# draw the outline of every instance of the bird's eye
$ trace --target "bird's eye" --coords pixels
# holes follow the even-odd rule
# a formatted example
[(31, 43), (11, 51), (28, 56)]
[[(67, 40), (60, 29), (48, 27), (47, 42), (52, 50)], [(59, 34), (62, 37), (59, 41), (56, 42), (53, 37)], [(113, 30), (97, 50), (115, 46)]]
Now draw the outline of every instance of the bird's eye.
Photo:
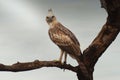
[(52, 16), (53, 19), (55, 16)]
[(48, 19), (49, 19), (49, 17), (45, 17)]

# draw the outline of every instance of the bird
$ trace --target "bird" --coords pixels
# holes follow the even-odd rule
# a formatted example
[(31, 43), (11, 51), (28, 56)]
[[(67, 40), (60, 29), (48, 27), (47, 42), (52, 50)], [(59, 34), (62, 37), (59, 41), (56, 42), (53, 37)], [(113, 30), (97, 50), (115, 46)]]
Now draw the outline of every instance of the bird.
[(48, 23), (49, 27), (48, 33), (50, 38), (53, 42), (54, 43), (60, 48), (61, 52), (59, 60), (62, 64), (62, 59), (64, 54), (64, 59), (63, 63), (66, 64), (67, 56), (68, 53), (72, 58), (77, 60), (77, 61), (80, 66), (80, 68), (85, 75), (88, 76), (89, 74), (87, 69), (83, 62), (80, 58), (81, 56), (82, 58), (82, 54), (80, 48), (80, 44), (78, 40), (74, 34), (73, 35), (73, 31), (72, 33), (68, 28), (64, 26), (58, 21), (56, 17), (53, 13), (52, 9), (49, 9), (48, 11), (48, 15), (46, 17), (46, 22)]

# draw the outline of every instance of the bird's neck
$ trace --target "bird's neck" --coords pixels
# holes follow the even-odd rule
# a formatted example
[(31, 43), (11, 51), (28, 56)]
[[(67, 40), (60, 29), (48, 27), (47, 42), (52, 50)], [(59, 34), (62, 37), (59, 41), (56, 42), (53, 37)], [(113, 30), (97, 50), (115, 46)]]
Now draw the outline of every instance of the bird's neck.
[(60, 23), (56, 20), (55, 20), (50, 23), (49, 24), (50, 28), (54, 28), (56, 24)]

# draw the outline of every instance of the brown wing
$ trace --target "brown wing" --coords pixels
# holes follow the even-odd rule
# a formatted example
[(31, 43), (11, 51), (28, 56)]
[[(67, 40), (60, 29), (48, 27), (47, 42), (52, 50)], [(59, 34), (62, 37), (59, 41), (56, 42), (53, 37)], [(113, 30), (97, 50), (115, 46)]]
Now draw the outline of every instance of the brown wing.
[(61, 24), (60, 23), (56, 25), (60, 26), (59, 29), (60, 27), (60, 31), (61, 29), (63, 33), (64, 31), (64, 34), (68, 35), (69, 37), (72, 41), (73, 42), (75, 42), (73, 43), (80, 46), (79, 42), (73, 33), (68, 29)]
[(49, 32), (50, 37), (53, 42), (57, 45), (64, 51), (71, 55), (71, 56), (74, 55), (80, 55), (79, 41), (78, 43), (78, 41), (72, 32), (63, 26), (59, 23), (55, 25), (55, 27), (50, 29)]

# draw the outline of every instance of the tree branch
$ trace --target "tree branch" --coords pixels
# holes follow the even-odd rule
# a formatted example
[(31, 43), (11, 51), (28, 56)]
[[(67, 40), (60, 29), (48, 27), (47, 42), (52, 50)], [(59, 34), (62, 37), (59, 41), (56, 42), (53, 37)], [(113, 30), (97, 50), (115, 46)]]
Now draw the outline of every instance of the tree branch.
[(9, 71), (14, 72), (27, 71), (37, 69), (44, 67), (57, 67), (57, 68), (70, 70), (74, 72), (77, 72), (78, 70), (77, 66), (75, 67), (74, 67), (69, 64), (61, 64), (60, 62), (56, 61), (42, 61), (36, 60), (33, 62), (28, 62), (22, 63), (18, 62), (12, 65), (8, 65), (0, 64), (0, 71)]
[(110, 45), (115, 39), (119, 33), (120, 31), (120, 0), (100, 0), (101, 2), (102, 7), (105, 8), (108, 14), (107, 22), (106, 23), (101, 30), (98, 35), (93, 41), (88, 48), (84, 50), (83, 54), (84, 58), (84, 61), (87, 67), (90, 68), (91, 74), (94, 70), (94, 67), (99, 58)]
[(84, 62), (90, 67), (94, 67), (94, 66), (98, 59), (109, 46), (114, 40), (119, 32), (119, 30), (113, 27), (108, 25), (104, 25), (102, 29), (98, 35), (88, 48), (84, 51), (84, 55), (85, 59), (84, 57), (85, 61)]

